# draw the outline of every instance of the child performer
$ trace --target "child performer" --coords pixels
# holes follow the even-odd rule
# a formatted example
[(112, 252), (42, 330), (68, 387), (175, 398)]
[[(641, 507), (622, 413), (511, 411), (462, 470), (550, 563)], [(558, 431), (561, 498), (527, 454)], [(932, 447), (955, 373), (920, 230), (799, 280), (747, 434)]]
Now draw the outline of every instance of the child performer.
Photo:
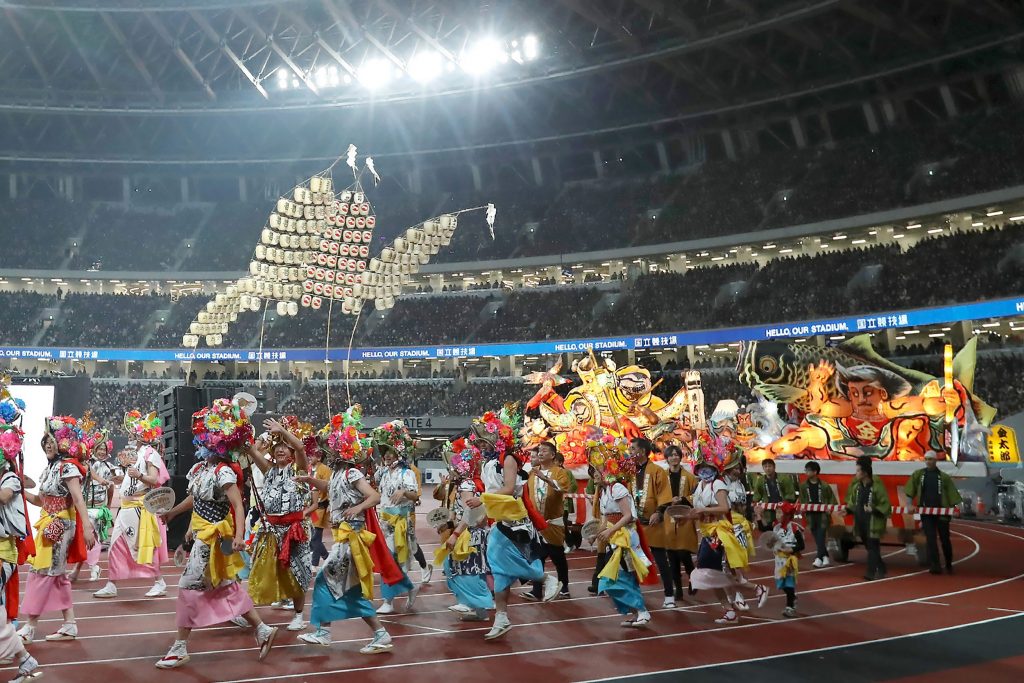
[(786, 594), (786, 606), (783, 611), (783, 616), (789, 618), (797, 616), (795, 608), (796, 598), (796, 583), (799, 557), (805, 546), (802, 526), (793, 521), (796, 508), (793, 503), (785, 502), (779, 508), (776, 522), (773, 529), (775, 547), (773, 548), (773, 539), (765, 539), (766, 546), (773, 550), (775, 559), (775, 572), (776, 586)]
[(464, 621), (487, 621), (487, 611), (494, 608), (494, 600), (486, 579), (488, 572), (486, 557), (487, 520), (479, 496), (483, 491), (483, 484), (479, 478), (479, 469), (483, 459), (479, 449), (468, 445), (464, 437), (446, 445), (444, 456), (449, 466), (449, 480), (456, 492), (452, 502), (452, 527), (435, 555), (435, 562), (444, 568), (448, 586), (457, 599), (457, 604), (467, 608), (460, 618)]
[(193, 629), (207, 627), (242, 616), (254, 627), (260, 662), (267, 657), (279, 629), (265, 624), (258, 615), (248, 594), (236, 578), (244, 563), (239, 553), (244, 549), (245, 519), (241, 493), (242, 471), (236, 460), (252, 442), (252, 426), (236, 401), (222, 398), (193, 415), (193, 431), (197, 462), (188, 474), (188, 496), (167, 514), (167, 521), (184, 512), (192, 511), (189, 535), (194, 542), (180, 580), (176, 610), (177, 638), (166, 655), (156, 663), (157, 668), (168, 669), (180, 667), (188, 662), (187, 641)]
[(396, 565), (381, 535), (373, 508), (381, 499), (358, 466), (369, 456), (369, 447), (361, 442), (357, 423), (350, 413), (335, 415), (316, 437), (324, 463), (333, 470), (330, 480), (326, 481), (310, 476), (300, 476), (295, 479), (328, 495), (330, 521), (335, 541), (323, 566), (315, 578), (310, 621), (317, 631), (300, 635), (299, 640), (308, 644), (331, 646), (330, 624), (334, 621), (361, 617), (373, 632), (372, 641), (359, 650), (364, 654), (378, 654), (393, 650), (392, 639), (378, 618), (372, 604), (375, 563), (380, 570), (383, 583), (400, 581), (404, 576)]

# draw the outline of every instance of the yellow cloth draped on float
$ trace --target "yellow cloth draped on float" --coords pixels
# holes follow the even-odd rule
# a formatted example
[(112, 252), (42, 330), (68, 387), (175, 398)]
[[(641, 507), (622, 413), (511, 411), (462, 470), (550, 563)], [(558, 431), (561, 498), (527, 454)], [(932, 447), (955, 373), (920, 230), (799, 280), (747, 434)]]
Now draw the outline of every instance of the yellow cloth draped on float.
[(32, 567), (37, 570), (47, 569), (52, 566), (53, 554), (53, 544), (44, 534), (45, 530), (55, 518), (71, 521), (76, 521), (77, 517), (76, 511), (72, 508), (62, 510), (55, 515), (44, 509), (40, 510), (40, 517), (33, 526), (36, 530), (35, 539), (36, 552), (31, 561)]
[(122, 509), (140, 509), (140, 517), (138, 533), (138, 546), (137, 563), (141, 565), (152, 564), (155, 551), (162, 543), (159, 527), (155, 516), (146, 509), (141, 500), (122, 500), (121, 505)]
[(633, 569), (637, 576), (637, 580), (641, 582), (647, 577), (649, 570), (643, 558), (633, 548), (629, 531), (624, 527), (615, 531), (609, 539), (608, 543), (610, 547), (614, 548), (603, 569), (598, 576), (613, 581), (618, 579), (622, 559), (625, 552), (629, 553), (632, 560)]
[(442, 566), (446, 558), (450, 555), (455, 562), (462, 562), (469, 558), (471, 554), (478, 551), (471, 544), (471, 535), (469, 530), (465, 529), (457, 538), (453, 548), (450, 551), (447, 544), (443, 544), (435, 551), (434, 560), (434, 564), (438, 566)]
[(395, 554), (399, 565), (404, 566), (408, 560), (409, 556), (408, 535), (408, 517), (404, 515), (381, 512), (381, 518), (394, 528), (394, 538)]
[(333, 530), (333, 538), (336, 543), (348, 543), (353, 564), (358, 576), (363, 596), (368, 600), (373, 600), (373, 575), (374, 567), (369, 548), (376, 538), (375, 534), (365, 529), (356, 532), (347, 522), (343, 522)]
[(208, 567), (208, 572), (211, 584), (215, 588), (226, 580), (234, 580), (238, 574), (244, 569), (244, 561), (240, 553), (236, 552), (226, 556), (221, 547), (221, 539), (234, 539), (234, 526), (233, 517), (230, 513), (222, 520), (214, 524), (193, 513), (191, 519), (191, 526), (196, 540), (210, 546), (210, 555)]

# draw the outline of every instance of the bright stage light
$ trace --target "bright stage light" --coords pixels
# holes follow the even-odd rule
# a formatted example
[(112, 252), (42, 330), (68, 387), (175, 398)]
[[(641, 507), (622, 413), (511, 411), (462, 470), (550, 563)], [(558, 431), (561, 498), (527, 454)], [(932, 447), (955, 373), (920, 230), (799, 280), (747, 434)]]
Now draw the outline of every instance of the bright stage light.
[(538, 58), (540, 49), (539, 41), (536, 35), (532, 34), (529, 34), (523, 38), (523, 55), (528, 62)]
[(369, 89), (376, 89), (388, 83), (393, 78), (393, 71), (389, 62), (380, 58), (366, 60), (359, 69), (357, 77), (362, 84)]
[(481, 75), (490, 71), (499, 64), (508, 60), (508, 55), (500, 42), (494, 38), (484, 38), (469, 47), (462, 55), (461, 64), (463, 70), (472, 75)]
[(444, 68), (444, 61), (441, 55), (434, 51), (422, 51), (410, 60), (407, 71), (410, 77), (418, 83), (427, 83), (440, 76)]

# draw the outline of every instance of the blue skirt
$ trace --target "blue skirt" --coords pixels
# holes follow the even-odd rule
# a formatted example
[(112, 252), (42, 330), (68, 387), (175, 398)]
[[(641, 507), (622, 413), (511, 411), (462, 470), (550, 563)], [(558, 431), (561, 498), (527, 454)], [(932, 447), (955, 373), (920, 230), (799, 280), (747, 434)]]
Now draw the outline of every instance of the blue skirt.
[[(381, 593), (382, 597), (385, 601), (390, 602), (395, 598), (403, 594), (410, 592), (414, 587), (411, 581), (403, 570), (402, 575), (402, 580), (395, 584), (391, 585), (381, 582)], [(393, 553), (396, 562), (401, 570), (401, 566), (398, 562)]]
[(355, 618), (369, 618), (377, 616), (375, 610), (371, 603), (363, 596), (361, 587), (357, 585), (348, 590), (340, 599), (336, 599), (328, 587), (322, 574), (318, 574), (314, 584), (310, 621), (312, 625), (318, 627), (332, 622)]
[(505, 535), (496, 524), (491, 529), (488, 536), (486, 551), (486, 556), (494, 581), (494, 592), (499, 593), (509, 589), (519, 580), (532, 581), (540, 581), (544, 579), (543, 563), (539, 558), (529, 563), (522, 553)]
[(460, 603), (475, 610), (480, 609), (492, 609), (495, 607), (493, 597), (484, 575), (480, 574), (472, 575), (465, 574), (461, 575), (453, 575), (451, 571), (451, 557), (445, 559), (444, 570), (447, 577), (447, 583), (449, 590), (453, 593)]
[(620, 569), (618, 578), (613, 580), (603, 577), (599, 578), (598, 593), (606, 593), (612, 600), (618, 612), (625, 615), (637, 611), (642, 611), (646, 609), (641, 591), (635, 574)]

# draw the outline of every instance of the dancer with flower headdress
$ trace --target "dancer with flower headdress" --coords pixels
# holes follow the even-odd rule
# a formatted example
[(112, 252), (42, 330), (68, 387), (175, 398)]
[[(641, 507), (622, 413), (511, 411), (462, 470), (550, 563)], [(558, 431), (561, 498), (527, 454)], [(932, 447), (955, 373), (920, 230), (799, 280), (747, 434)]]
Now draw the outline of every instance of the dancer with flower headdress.
[(194, 414), (192, 424), (197, 463), (188, 474), (188, 496), (166, 514), (167, 522), (183, 512), (192, 512), (188, 535), (193, 543), (179, 583), (179, 592), (176, 610), (177, 638), (166, 655), (155, 664), (160, 669), (176, 668), (188, 663), (187, 641), (193, 629), (211, 626), (241, 616), (254, 628), (260, 662), (266, 658), (275, 640), (278, 629), (265, 624), (256, 612), (251, 598), (236, 579), (244, 564), (240, 554), (244, 547), (244, 513), (241, 490), (244, 475), (237, 459), (253, 442), (253, 431), (246, 412), (237, 400), (221, 398)]
[(97, 543), (88, 550), (86, 561), (77, 565), (71, 575), (71, 582), (77, 581), (83, 564), (90, 568), (90, 581), (97, 581), (100, 577), (101, 570), (99, 563), (103, 544), (109, 542), (113, 518), (110, 511), (110, 507), (115, 478), (124, 474), (109, 461), (114, 444), (109, 439), (107, 430), (97, 428), (88, 411), (81, 421), (83, 431), (88, 475), (83, 485), (83, 494), (85, 498), (90, 520), (97, 535)]
[(396, 420), (377, 427), (371, 433), (370, 442), (380, 455), (385, 466), (377, 471), (377, 487), (380, 493), (380, 521), (388, 546), (404, 576), (401, 581), (393, 585), (384, 584), (381, 588), (383, 603), (377, 610), (378, 614), (386, 615), (394, 612), (393, 599), (407, 593), (406, 610), (412, 612), (419, 589), (409, 578), (412, 560), (418, 548), (415, 532), (414, 507), (419, 498), (419, 486), (416, 476), (409, 466), (409, 458), (414, 447), (411, 435), (403, 422)]
[(9, 395), (5, 386), (0, 383), (0, 584), (0, 601), (3, 605), (4, 616), (0, 629), (0, 661), (7, 664), (15, 662), (19, 665), (14, 681), (21, 682), (41, 675), (38, 662), (30, 655), (11, 622), (17, 614), (19, 556), (23, 551), (24, 542), (28, 537), (27, 511), (24, 494), (25, 483), (20, 473), (19, 460), (22, 453), (24, 435), (19, 425), (25, 404)]
[(633, 616), (620, 623), (624, 628), (640, 628), (649, 624), (652, 618), (645, 605), (640, 585), (651, 572), (652, 560), (646, 556), (636, 525), (638, 518), (635, 502), (627, 485), (635, 476), (637, 463), (628, 453), (629, 441), (606, 434), (599, 434), (587, 441), (589, 461), (598, 493), (599, 507), (601, 514), (601, 529), (597, 537), (598, 542), (610, 549), (607, 561), (599, 574), (598, 591), (609, 596), (620, 614)]
[(125, 470), (112, 478), (119, 485), (120, 507), (114, 525), (108, 557), (108, 580), (105, 586), (92, 595), (97, 598), (106, 599), (118, 597), (116, 582), (128, 579), (150, 579), (155, 582), (145, 597), (152, 598), (166, 595), (166, 583), (160, 574), (160, 566), (167, 558), (166, 525), (144, 507), (143, 500), (147, 492), (164, 484), (169, 478), (163, 459), (154, 446), (162, 437), (162, 423), (154, 412), (144, 416), (139, 410), (132, 410), (125, 415), (124, 426), (131, 440), (126, 451), (118, 456)]
[(753, 552), (753, 542), (746, 519), (732, 508), (729, 485), (722, 478), (725, 473), (739, 467), (742, 462), (742, 450), (732, 442), (705, 433), (700, 435), (694, 455), (694, 472), (699, 480), (693, 495), (693, 510), (689, 516), (698, 520), (698, 528), (701, 536), (695, 569), (691, 581), (694, 588), (714, 590), (725, 608), (725, 613), (716, 623), (733, 623), (737, 621), (737, 610), (743, 610), (747, 607), (741, 591), (752, 588), (759, 607), (763, 607), (769, 592), (764, 586), (749, 582), (743, 575)]
[(316, 631), (298, 636), (300, 641), (313, 645), (331, 646), (331, 622), (360, 617), (373, 631), (373, 639), (359, 651), (364, 654), (378, 654), (393, 650), (392, 639), (380, 621), (372, 605), (375, 566), (381, 574), (383, 584), (394, 583), (405, 577), (395, 565), (376, 520), (374, 508), (380, 500), (380, 494), (372, 487), (359, 467), (369, 456), (369, 445), (362, 442), (358, 428), (361, 411), (354, 405), (344, 414), (335, 415), (317, 435), (317, 441), (323, 455), (323, 462), (333, 471), (330, 480), (326, 481), (310, 476), (299, 476), (296, 480), (316, 488), (328, 496), (330, 521), (335, 541), (323, 566), (315, 579), (310, 620)]
[(257, 503), (261, 516), (253, 544), (251, 571), (248, 580), (248, 591), (256, 605), (285, 605), (290, 602), (295, 615), (286, 629), (299, 632), (307, 626), (303, 616), (306, 591), (312, 579), (312, 554), (310, 548), (311, 529), (307, 519), (313, 510), (310, 486), (296, 480), (296, 474), (307, 472), (306, 445), (300, 435), (312, 438), (312, 426), (300, 423), (296, 416), (284, 416), (280, 422), (272, 419), (264, 420), (264, 426), (267, 430), (250, 450), (252, 462), (264, 475), (261, 491), (257, 495)]
[(70, 581), (67, 574), (69, 566), (85, 560), (88, 549), (97, 542), (82, 492), (82, 484), (87, 470), (79, 460), (83, 455), (82, 432), (74, 417), (58, 416), (46, 418), (46, 429), (41, 444), (48, 461), (40, 480), (37, 494), (24, 492), (28, 502), (43, 508), (35, 527), (34, 552), (22, 607), (28, 618), (18, 633), (27, 644), (33, 642), (40, 614), (59, 609), (65, 619), (58, 631), (45, 637), (49, 641), (75, 640), (77, 633)]
[(435, 554), (435, 563), (443, 567), (448, 587), (457, 599), (459, 608), (451, 611), (462, 612), (462, 621), (487, 621), (487, 611), (495, 607), (494, 599), (486, 579), (489, 570), (486, 557), (487, 521), (480, 498), (484, 486), (479, 477), (483, 457), (478, 447), (468, 444), (465, 438), (459, 438), (445, 445), (444, 457), (448, 463), (451, 484), (456, 491), (451, 504), (451, 519), (446, 526), (448, 534)]
[(487, 538), (486, 558), (493, 577), (496, 611), (493, 626), (485, 636), (488, 641), (500, 638), (512, 628), (506, 609), (511, 588), (516, 581), (543, 582), (542, 601), (549, 602), (558, 595), (562, 584), (553, 575), (544, 574), (538, 530), (546, 526), (523, 491), (526, 479), (520, 454), (517, 448), (515, 431), (506, 420), (513, 420), (519, 414), (507, 409), (503, 411), (503, 417), (489, 411), (471, 425), (468, 442), (480, 450), (485, 460), (481, 475), (486, 491), (481, 497), (488, 516), (495, 521)]

